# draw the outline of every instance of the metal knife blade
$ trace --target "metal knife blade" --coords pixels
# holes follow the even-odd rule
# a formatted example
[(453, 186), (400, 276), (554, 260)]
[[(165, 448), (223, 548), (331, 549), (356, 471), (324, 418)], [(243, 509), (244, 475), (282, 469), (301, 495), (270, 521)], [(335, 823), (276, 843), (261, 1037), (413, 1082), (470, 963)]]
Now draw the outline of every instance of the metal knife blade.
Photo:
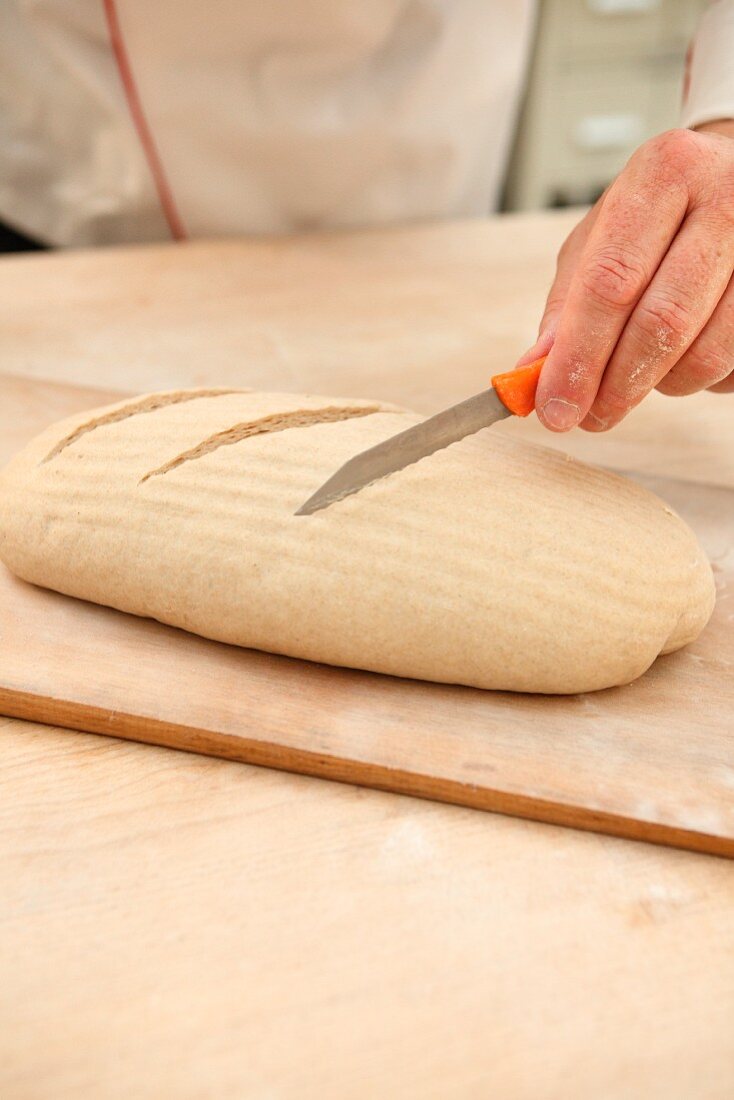
[(527, 365), (492, 377), (490, 388), (394, 436), (350, 459), (297, 510), (296, 515), (309, 515), (357, 492), (369, 484), (414, 463), (427, 456), (510, 415), (528, 416), (535, 407), (536, 390), (545, 361), (544, 356)]
[(351, 458), (310, 497), (297, 511), (295, 515), (309, 515), (358, 491), (367, 485), (418, 461), (426, 456), (513, 414), (500, 399), (494, 388), (490, 388), (457, 404)]

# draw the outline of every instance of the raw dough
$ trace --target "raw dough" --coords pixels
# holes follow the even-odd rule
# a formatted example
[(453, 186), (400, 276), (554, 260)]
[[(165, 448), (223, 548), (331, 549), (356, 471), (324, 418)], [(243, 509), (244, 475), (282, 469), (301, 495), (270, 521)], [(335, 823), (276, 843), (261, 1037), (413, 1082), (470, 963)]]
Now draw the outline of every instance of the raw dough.
[(313, 660), (417, 678), (502, 689), (557, 693), (583, 692), (629, 682), (645, 671), (658, 655), (694, 640), (710, 617), (715, 595), (711, 570), (692, 531), (656, 497), (625, 479), (591, 468), (550, 450), (523, 445), (492, 429), (466, 439), (312, 516), (294, 516), (295, 509), (349, 456), (422, 419), (416, 415), (374, 402), (279, 394), (185, 391), (152, 395), (65, 421), (37, 437), (0, 473), (0, 558), (21, 578), (55, 590), (148, 617), (218, 640)]

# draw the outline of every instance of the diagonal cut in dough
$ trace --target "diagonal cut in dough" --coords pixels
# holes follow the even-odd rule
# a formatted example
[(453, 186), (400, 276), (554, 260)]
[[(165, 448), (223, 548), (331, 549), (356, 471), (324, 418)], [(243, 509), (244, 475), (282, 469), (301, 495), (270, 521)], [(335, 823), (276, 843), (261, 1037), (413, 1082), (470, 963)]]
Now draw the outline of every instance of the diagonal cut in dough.
[(144, 475), (140, 482), (142, 484), (150, 479), (164, 474), (186, 462), (198, 459), (223, 446), (231, 445), (256, 435), (278, 432), (292, 428), (305, 427), (321, 423), (337, 422), (357, 417), (371, 415), (381, 410), (379, 405), (359, 407), (339, 407), (331, 406), (314, 410), (297, 410), (271, 415), (252, 422), (236, 424), (232, 427), (216, 433), (199, 444)]
[(101, 427), (117, 423), (134, 416), (155, 411), (172, 405), (207, 397), (227, 396), (233, 393), (245, 393), (249, 391), (215, 388), (167, 392), (148, 395), (142, 398), (116, 406), (109, 411), (78, 426), (64, 438), (58, 442), (42, 460), (43, 463), (50, 461), (85, 435)]

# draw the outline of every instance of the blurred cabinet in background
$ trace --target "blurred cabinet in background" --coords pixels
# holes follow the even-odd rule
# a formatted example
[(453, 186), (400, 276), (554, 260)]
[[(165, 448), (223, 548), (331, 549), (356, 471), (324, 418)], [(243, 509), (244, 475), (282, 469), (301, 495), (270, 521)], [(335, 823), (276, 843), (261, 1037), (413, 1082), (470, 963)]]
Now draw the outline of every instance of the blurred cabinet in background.
[(636, 147), (646, 138), (678, 124), (686, 50), (707, 0), (541, 0), (533, 59), (506, 185), (504, 207), (512, 211), (593, 202), (622, 167)]

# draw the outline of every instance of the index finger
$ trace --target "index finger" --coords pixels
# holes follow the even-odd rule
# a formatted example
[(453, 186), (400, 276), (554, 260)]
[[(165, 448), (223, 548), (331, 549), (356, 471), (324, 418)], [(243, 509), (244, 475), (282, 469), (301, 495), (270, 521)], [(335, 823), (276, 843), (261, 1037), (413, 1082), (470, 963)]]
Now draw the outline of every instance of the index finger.
[(555, 341), (544, 368), (538, 388), (537, 406), (540, 419), (552, 430), (567, 430), (583, 420), (593, 403), (605, 369), (629, 317), (675, 237), (688, 209), (688, 191), (681, 177), (663, 181), (659, 172), (652, 171), (647, 156), (641, 155), (633, 159), (608, 192), (578, 262), (558, 324)]

